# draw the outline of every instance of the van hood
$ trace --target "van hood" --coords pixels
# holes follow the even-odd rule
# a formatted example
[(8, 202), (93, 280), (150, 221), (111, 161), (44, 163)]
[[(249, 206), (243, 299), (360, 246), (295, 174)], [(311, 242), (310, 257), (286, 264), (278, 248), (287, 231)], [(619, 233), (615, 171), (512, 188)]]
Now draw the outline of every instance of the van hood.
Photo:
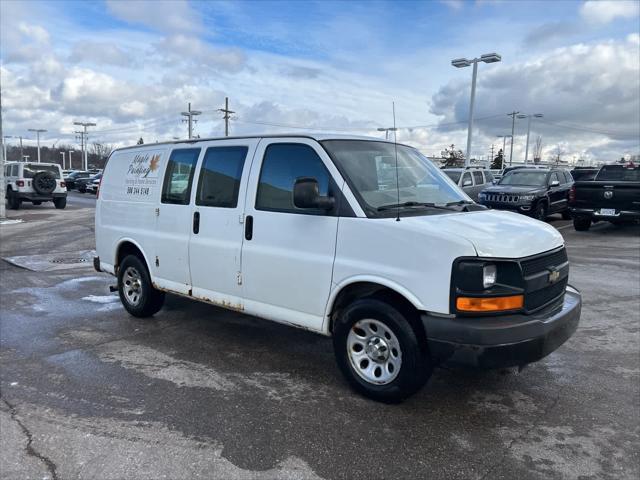
[(465, 239), (473, 245), (478, 256), (485, 257), (508, 258), (519, 258), (537, 254), (562, 246), (564, 242), (562, 235), (553, 227), (545, 223), (514, 212), (491, 210), (413, 217), (402, 217), (401, 221), (406, 222), (414, 228), (422, 230), (430, 230), (435, 229), (439, 232)]

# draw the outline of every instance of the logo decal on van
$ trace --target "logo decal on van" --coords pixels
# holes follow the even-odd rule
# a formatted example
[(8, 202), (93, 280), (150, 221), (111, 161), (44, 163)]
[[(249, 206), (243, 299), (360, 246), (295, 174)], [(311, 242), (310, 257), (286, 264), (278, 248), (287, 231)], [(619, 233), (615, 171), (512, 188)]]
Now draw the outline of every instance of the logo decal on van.
[(157, 186), (160, 163), (162, 152), (152, 152), (138, 153), (132, 158), (128, 167), (125, 178), (126, 192), (127, 196), (140, 197), (146, 197), (152, 194), (153, 187)]

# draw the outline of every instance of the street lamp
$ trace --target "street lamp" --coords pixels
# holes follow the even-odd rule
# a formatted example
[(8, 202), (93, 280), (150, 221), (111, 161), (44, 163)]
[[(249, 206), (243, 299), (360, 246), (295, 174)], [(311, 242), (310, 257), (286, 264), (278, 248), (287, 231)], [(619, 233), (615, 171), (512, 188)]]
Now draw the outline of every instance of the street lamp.
[(37, 154), (38, 162), (39, 164), (41, 160), (40, 153), (40, 133), (43, 133), (48, 131), (44, 129), (28, 129), (28, 131), (35, 132), (36, 132), (37, 138)]
[(69, 167), (71, 169), (73, 169), (72, 161), (72, 157), (71, 154), (74, 153), (74, 150), (70, 150), (68, 151)]
[(528, 162), (528, 154), (529, 142), (531, 126), (532, 118), (542, 118), (543, 114), (538, 113), (536, 114), (531, 115), (521, 114), (516, 116), (521, 119), (528, 118), (528, 123), (527, 138), (526, 142), (525, 159), (525, 166)]
[(62, 167), (64, 171), (65, 168), (65, 153), (63, 150), (62, 152), (60, 152), (61, 157), (62, 155)]
[(384, 131), (385, 133), (385, 140), (388, 140), (388, 136), (390, 131), (397, 131), (398, 129), (394, 127), (392, 128), (385, 128), (379, 127), (381, 128), (377, 128), (377, 131), (381, 131), (380, 132)]
[(473, 69), (470, 104), (468, 126), (467, 151), (466, 150), (465, 166), (470, 165), (470, 160), (472, 136), (474, 107), (476, 84), (478, 62), (491, 63), (501, 62), (501, 56), (496, 53), (491, 53), (485, 54), (471, 60), (464, 58), (455, 59), (450, 62), (455, 68), (463, 68), (473, 65)]

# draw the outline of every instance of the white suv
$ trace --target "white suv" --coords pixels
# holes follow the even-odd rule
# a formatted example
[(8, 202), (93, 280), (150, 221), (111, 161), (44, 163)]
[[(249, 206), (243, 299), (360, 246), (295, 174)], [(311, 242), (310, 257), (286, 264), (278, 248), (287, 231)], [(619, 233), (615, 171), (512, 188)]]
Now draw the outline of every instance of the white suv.
[(553, 227), (516, 213), (490, 210), (471, 201), (446, 175), (414, 148), (374, 139), (331, 135), (299, 136), (294, 135), (214, 139), (135, 146), (114, 151), (104, 171), (96, 207), (96, 269), (117, 276), (120, 299), (129, 314), (145, 318), (162, 309), (165, 291), (331, 336), (338, 365), (355, 390), (384, 402), (399, 401), (419, 389), (439, 362), (460, 362), (488, 368), (518, 366), (539, 360), (563, 344), (578, 327), (582, 296), (568, 284), (569, 266), (561, 234)]
[(5, 166), (6, 198), (11, 209), (19, 209), (23, 201), (27, 201), (39, 206), (42, 202), (52, 201), (57, 209), (62, 209), (66, 207), (67, 191), (59, 164), (48, 163), (6, 162)]

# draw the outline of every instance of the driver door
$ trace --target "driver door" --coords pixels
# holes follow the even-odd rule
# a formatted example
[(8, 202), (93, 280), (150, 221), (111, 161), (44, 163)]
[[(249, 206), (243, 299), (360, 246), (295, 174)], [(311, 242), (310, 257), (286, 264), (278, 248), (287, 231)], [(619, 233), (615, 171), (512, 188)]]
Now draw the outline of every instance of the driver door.
[(339, 174), (324, 151), (312, 140), (297, 138), (293, 139), (263, 139), (257, 148), (249, 179), (245, 212), (245, 226), (242, 253), (242, 278), (245, 312), (318, 331), (322, 328), (324, 313), (330, 292), (338, 223), (337, 212), (298, 208), (293, 205), (293, 185), (298, 177), (312, 177), (318, 180), (321, 195), (338, 196), (337, 186), (344, 183), (333, 180), (339, 178)]

